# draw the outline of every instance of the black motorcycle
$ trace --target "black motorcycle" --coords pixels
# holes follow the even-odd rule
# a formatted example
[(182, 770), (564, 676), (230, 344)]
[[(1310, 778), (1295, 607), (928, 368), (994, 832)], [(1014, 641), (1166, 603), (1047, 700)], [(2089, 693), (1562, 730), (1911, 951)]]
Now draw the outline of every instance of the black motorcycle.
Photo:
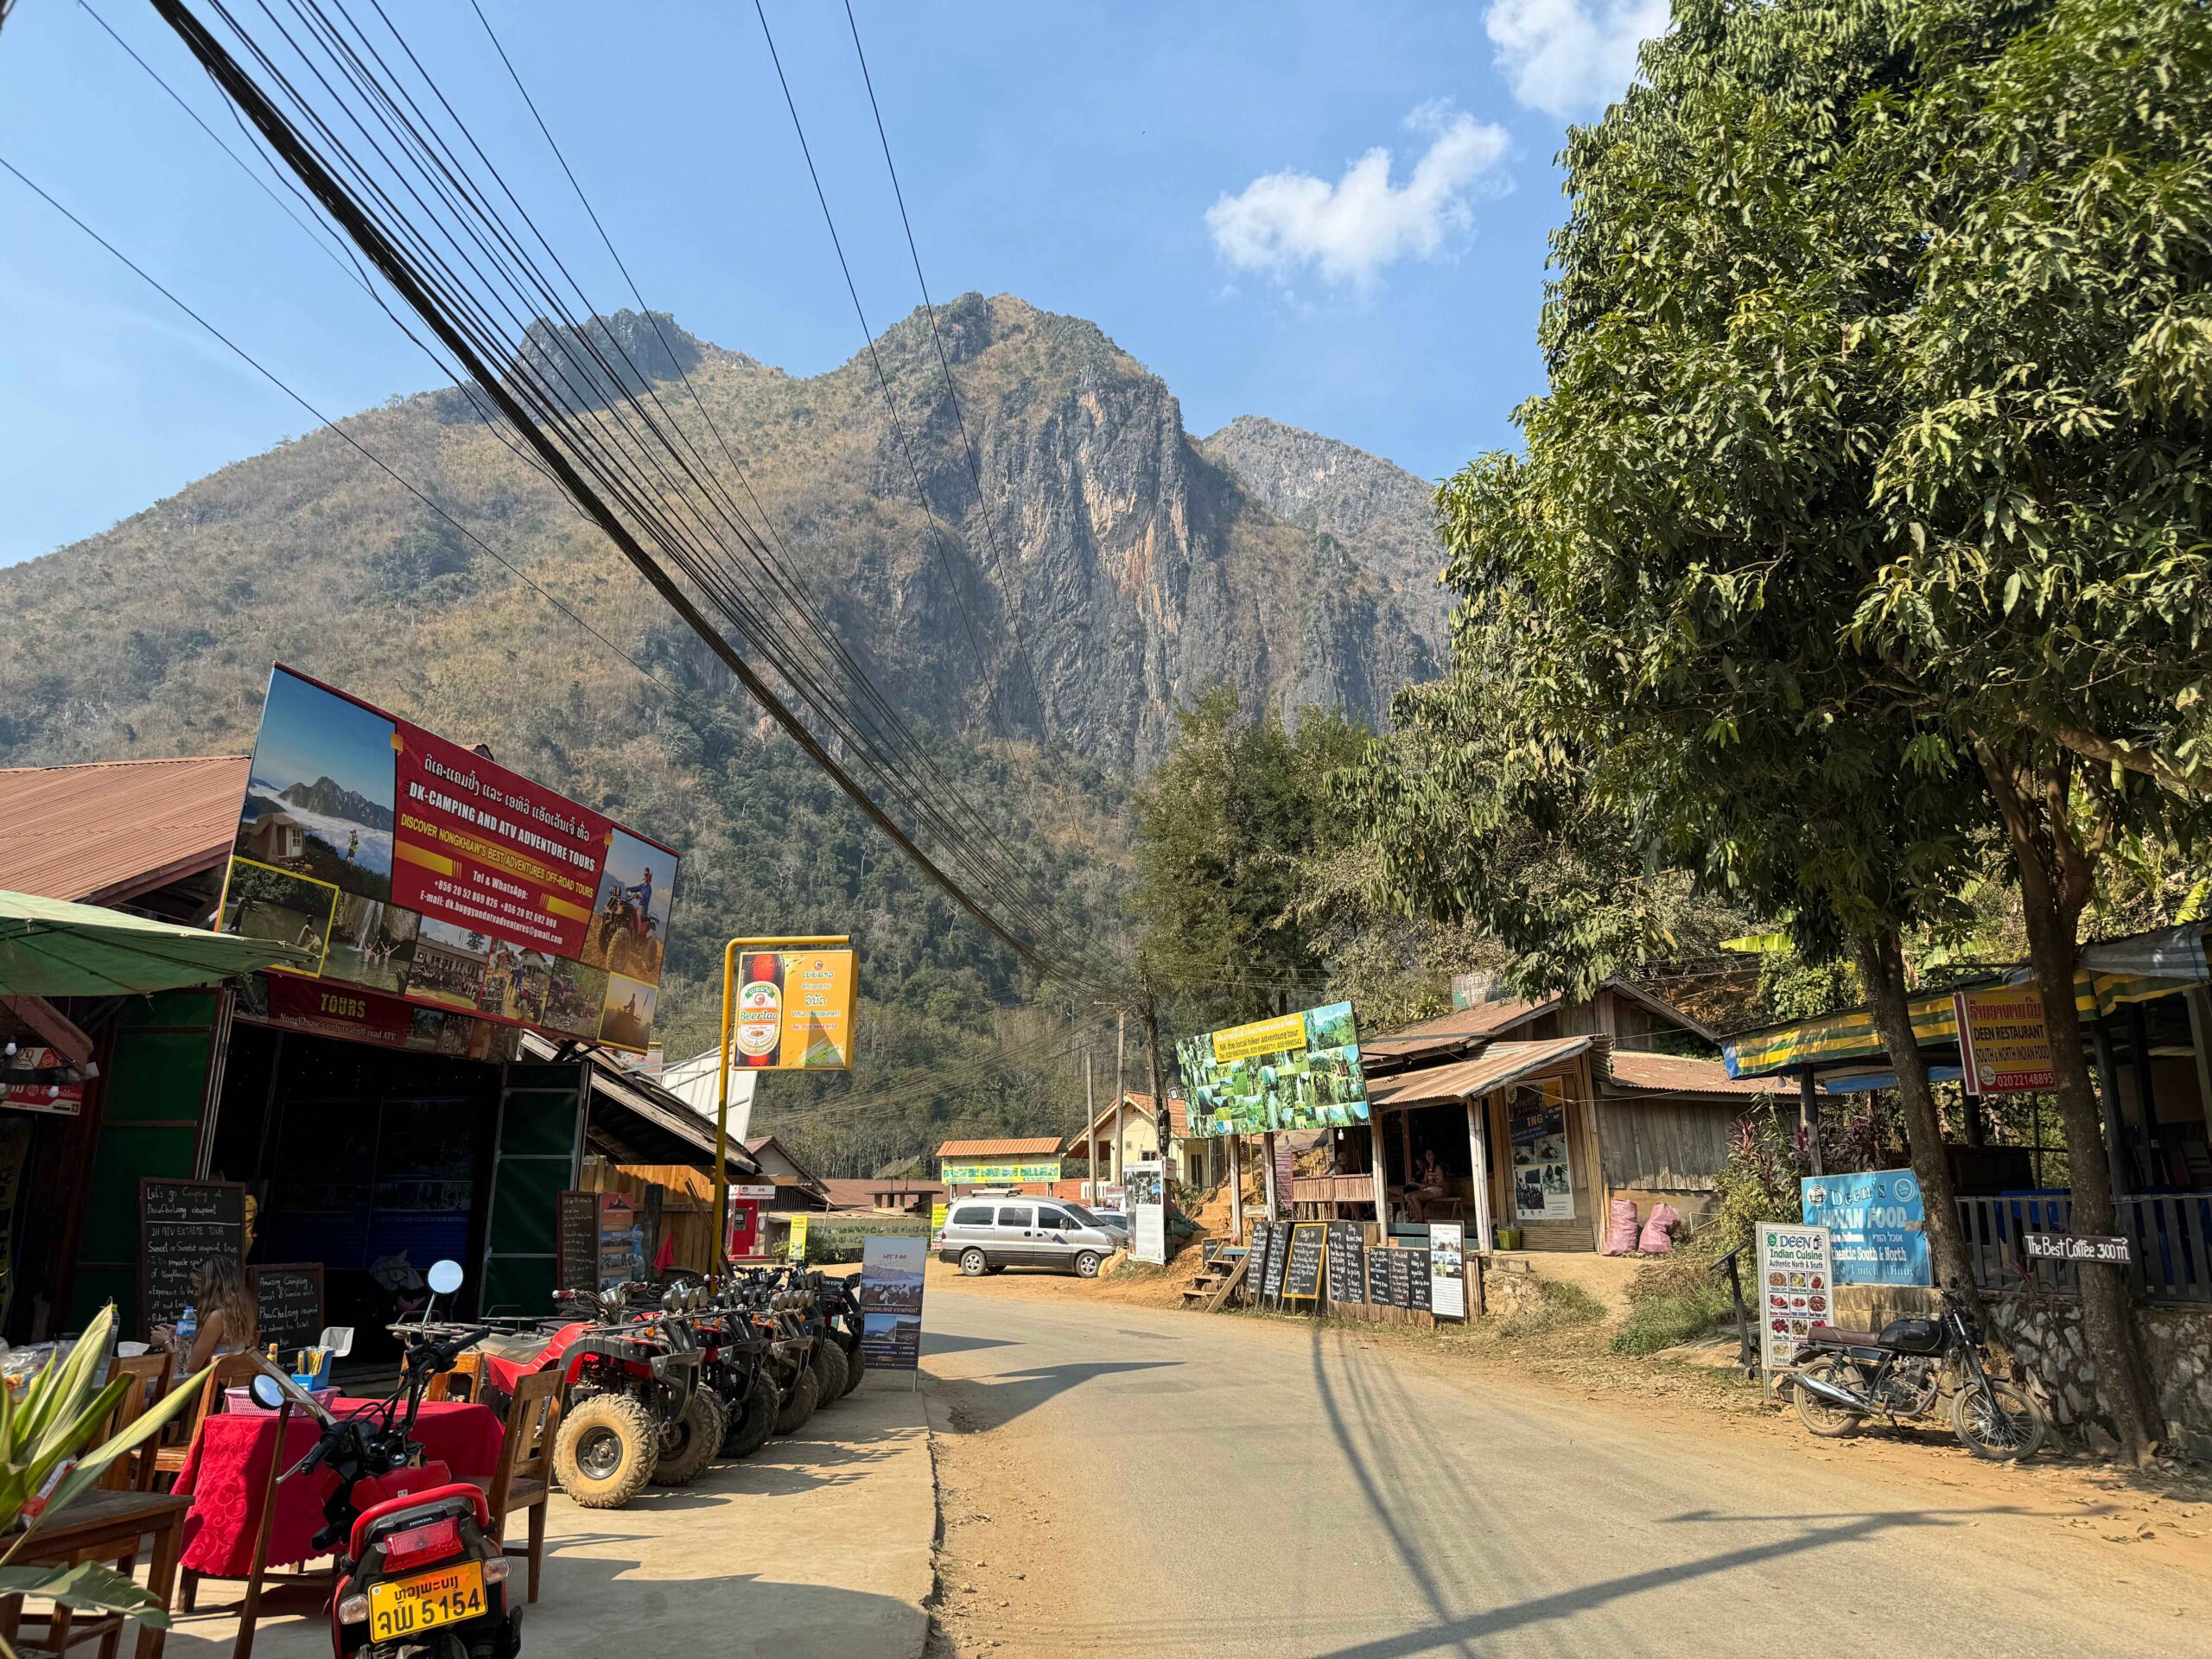
[(2048, 1432), (2047, 1419), (2033, 1395), (2011, 1381), (1991, 1376), (1984, 1363), (1982, 1335), (1974, 1317), (1954, 1291), (1944, 1292), (1941, 1317), (1894, 1319), (1878, 1333), (1813, 1325), (1791, 1380), (1800, 1421), (1815, 1434), (1833, 1439), (1855, 1433), (1870, 1416), (1893, 1423), (1937, 1418), (1948, 1399), (1948, 1418), (1958, 1440), (1978, 1457), (2006, 1461), (2027, 1459), (2041, 1446)]

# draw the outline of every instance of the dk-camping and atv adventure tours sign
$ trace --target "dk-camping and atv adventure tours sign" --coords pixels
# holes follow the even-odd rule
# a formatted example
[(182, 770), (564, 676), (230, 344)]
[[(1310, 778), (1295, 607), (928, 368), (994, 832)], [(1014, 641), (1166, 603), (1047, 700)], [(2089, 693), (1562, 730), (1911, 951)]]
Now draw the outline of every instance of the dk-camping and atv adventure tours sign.
[[(295, 944), (315, 955), (315, 1018), (361, 1027), (367, 1039), (447, 1053), (470, 1053), (469, 1022), (485, 1019), (643, 1052), (650, 1037), (677, 876), (677, 857), (665, 847), (438, 735), (280, 665), (272, 671), (219, 916), (219, 931)], [(273, 994), (267, 1017), (289, 1024)]]
[(1189, 1134), (1202, 1137), (1347, 1126), (1369, 1122), (1369, 1110), (1353, 1008), (1347, 1001), (1201, 1035), (1179, 1044), (1178, 1054), (1190, 1100)]

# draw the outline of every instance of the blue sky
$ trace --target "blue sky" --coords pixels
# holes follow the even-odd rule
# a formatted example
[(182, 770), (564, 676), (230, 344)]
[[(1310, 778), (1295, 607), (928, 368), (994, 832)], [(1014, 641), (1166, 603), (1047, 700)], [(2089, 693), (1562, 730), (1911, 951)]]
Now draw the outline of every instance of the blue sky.
[[(1478, 0), (1455, 5), (942, 3), (856, 0), (857, 14), (933, 294), (1005, 291), (1093, 321), (1170, 384), (1197, 434), (1254, 412), (1346, 439), (1433, 478), (1513, 437), (1509, 411), (1542, 383), (1534, 339), (1547, 232), (1560, 215), (1555, 156), (1567, 120), (1592, 114), (1628, 82), (1636, 38), (1662, 25), (1665, 0)], [(861, 344), (752, 9), (637, 0), (614, 10), (561, 0), (483, 2), (649, 302), (702, 336), (805, 374), (836, 365)], [(22, 0), (0, 41), (0, 151), (330, 414), (435, 385), (433, 367), (75, 4)], [(0, 563), (36, 555), (99, 530), (314, 423), (4, 174), (0, 178)], [(874, 328), (903, 316), (918, 301), (841, 7), (774, 0), (767, 12)], [(388, 10), (603, 309), (630, 302), (467, 7), (454, 0), (385, 0)], [(212, 89), (147, 8), (121, 0), (92, 3), (233, 146), (244, 142)]]
[(270, 694), (253, 756), (252, 776), (283, 788), (327, 776), (340, 785), (389, 810), (394, 806), (395, 772), (392, 723), (365, 709), (282, 671), (272, 672)]

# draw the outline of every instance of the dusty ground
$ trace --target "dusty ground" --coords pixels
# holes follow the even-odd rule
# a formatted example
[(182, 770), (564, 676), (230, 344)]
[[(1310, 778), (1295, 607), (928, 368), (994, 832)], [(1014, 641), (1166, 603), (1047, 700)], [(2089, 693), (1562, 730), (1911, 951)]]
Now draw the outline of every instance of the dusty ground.
[(943, 1528), (932, 1651), (938, 1655), (1305, 1655), (1364, 1659), (1426, 1654), (1764, 1656), (1806, 1640), (1806, 1610), (1910, 1618), (1916, 1645), (1964, 1652), (2212, 1655), (2210, 1497), (2202, 1491), (2141, 1491), (2075, 1467), (1999, 1470), (1939, 1444), (1816, 1443), (1750, 1413), (1714, 1413), (1694, 1395), (1648, 1400), (1524, 1375), (1474, 1352), (1380, 1330), (1274, 1318), (1208, 1317), (1023, 1294), (1001, 1278), (946, 1291), (933, 1302), (925, 1351)]

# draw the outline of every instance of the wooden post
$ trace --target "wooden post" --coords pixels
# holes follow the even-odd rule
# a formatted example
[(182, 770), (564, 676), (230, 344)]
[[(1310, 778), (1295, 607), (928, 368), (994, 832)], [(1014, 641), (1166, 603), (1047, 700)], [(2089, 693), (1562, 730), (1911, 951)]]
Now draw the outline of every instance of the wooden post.
[(1085, 1090), (1086, 1115), (1084, 1134), (1087, 1147), (1090, 1182), (1090, 1202), (1095, 1205), (1101, 1202), (1097, 1184), (1096, 1122), (1091, 1049), (1085, 1048)]
[(1370, 1107), (1370, 1171), (1376, 1213), (1382, 1240), (1387, 1243), (1389, 1225), (1387, 1172), (1384, 1167), (1383, 1119), (1375, 1108)]
[(1275, 1152), (1276, 1138), (1274, 1132), (1269, 1131), (1262, 1136), (1267, 1219), (1272, 1223), (1281, 1219), (1279, 1195), (1277, 1191)]
[(1487, 1103), (1471, 1096), (1466, 1099), (1473, 1208), (1473, 1250), (1486, 1253), (1491, 1247), (1489, 1168), (1487, 1156), (1487, 1116), (1478, 1120), (1478, 1113), (1484, 1113)]
[(2101, 1020), (2091, 1028), (2102, 1108), (2103, 1127), (2113, 1188), (2113, 1198), (2120, 1198), (2133, 1192), (2136, 1184), (2134, 1162), (2127, 1154), (2116, 1070), (2109, 1040)]
[(1228, 1154), (1232, 1240), (1240, 1243), (1244, 1241), (1244, 1228), (1242, 1193), (1242, 1135), (1230, 1135), (1228, 1138)]
[(1808, 1065), (1800, 1072), (1800, 1105), (1801, 1124), (1805, 1131), (1811, 1173), (1818, 1177), (1826, 1174), (1820, 1138), (1820, 1109), (1815, 1075)]
[(1115, 1136), (1111, 1158), (1113, 1183), (1118, 1186), (1125, 1184), (1124, 1154), (1126, 1088), (1125, 1071), (1126, 1011), (1117, 1011), (1115, 1085), (1116, 1094)]

